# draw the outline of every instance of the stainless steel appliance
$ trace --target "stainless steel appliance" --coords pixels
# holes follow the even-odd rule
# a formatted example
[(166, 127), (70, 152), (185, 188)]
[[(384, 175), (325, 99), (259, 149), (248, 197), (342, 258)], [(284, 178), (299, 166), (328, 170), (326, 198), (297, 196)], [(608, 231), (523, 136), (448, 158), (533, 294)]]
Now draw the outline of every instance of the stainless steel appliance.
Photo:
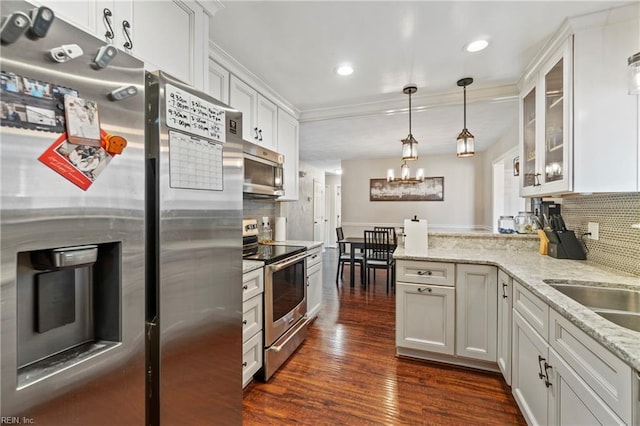
[(283, 170), (284, 156), (276, 152), (244, 140), (243, 145), (244, 169), (244, 179), (243, 190), (245, 197), (254, 198), (277, 198), (284, 195), (283, 182)]
[[(106, 53), (103, 42), (56, 18), (45, 37), (36, 40), (21, 36), (12, 44), (2, 44), (0, 114), (0, 234), (1, 259), (0, 282), (0, 415), (42, 425), (174, 424), (212, 422), (241, 423), (241, 250), (239, 241), (242, 204), (242, 162), (241, 135), (231, 133), (237, 124), (241, 130), (240, 114), (160, 73), (146, 77), (142, 62), (120, 50), (102, 69), (94, 61), (99, 52)], [(194, 127), (168, 128), (167, 109), (164, 94), (187, 96), (194, 110), (203, 114), (225, 112), (224, 137), (207, 137), (189, 130), (203, 127), (198, 115), (189, 117)], [(77, 146), (66, 141), (65, 97), (81, 98), (86, 106), (97, 106), (101, 135)], [(27, 16), (34, 6), (24, 2), (2, 1), (2, 16), (21, 11)], [(208, 164), (179, 165), (173, 161), (197, 148), (199, 158), (211, 158)], [(75, 53), (61, 62), (52, 54), (73, 43)], [(145, 93), (149, 109), (158, 114), (147, 117), (151, 129), (145, 132)], [(212, 183), (212, 174), (223, 179)]]
[[(306, 338), (309, 321), (306, 315), (307, 311), (306, 247), (298, 246), (259, 244), (255, 249), (244, 255), (244, 259), (259, 260), (265, 262), (264, 273), (264, 344), (265, 348), (263, 369), (257, 374), (260, 379), (267, 381), (277, 370), (295, 351)], [(243, 244), (248, 248), (252, 247), (252, 235), (257, 239), (257, 228), (252, 227), (253, 221), (249, 221), (245, 226)]]

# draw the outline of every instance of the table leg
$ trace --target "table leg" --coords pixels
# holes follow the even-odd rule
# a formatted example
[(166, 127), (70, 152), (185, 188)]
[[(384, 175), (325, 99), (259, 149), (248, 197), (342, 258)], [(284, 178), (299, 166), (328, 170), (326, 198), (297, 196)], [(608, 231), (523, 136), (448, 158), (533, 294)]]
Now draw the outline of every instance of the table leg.
[(354, 279), (355, 259), (355, 255), (354, 257), (355, 251), (353, 245), (351, 246), (350, 255), (350, 286), (354, 288), (354, 283), (355, 277)]

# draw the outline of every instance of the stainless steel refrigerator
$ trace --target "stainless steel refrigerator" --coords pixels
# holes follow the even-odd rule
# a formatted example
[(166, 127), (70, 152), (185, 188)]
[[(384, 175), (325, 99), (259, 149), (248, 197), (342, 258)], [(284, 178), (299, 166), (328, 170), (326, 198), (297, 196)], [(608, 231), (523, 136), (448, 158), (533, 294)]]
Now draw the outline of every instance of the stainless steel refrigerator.
[[(36, 30), (3, 43), (0, 55), (1, 86), (0, 101), (0, 417), (43, 425), (228, 424), (241, 422), (241, 259), (242, 169), (240, 140), (241, 114), (161, 73), (145, 73), (143, 62), (119, 50), (114, 54), (102, 41), (56, 18), (44, 38)], [(3, 19), (21, 11), (28, 17), (34, 7), (24, 2), (3, 1), (0, 9)], [(167, 92), (177, 104), (166, 105)]]

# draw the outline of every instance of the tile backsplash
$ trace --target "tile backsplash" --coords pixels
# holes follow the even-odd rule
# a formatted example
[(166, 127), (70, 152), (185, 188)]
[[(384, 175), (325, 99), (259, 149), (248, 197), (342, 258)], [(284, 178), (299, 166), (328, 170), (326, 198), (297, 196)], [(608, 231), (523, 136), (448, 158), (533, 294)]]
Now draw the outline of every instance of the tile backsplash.
[(569, 229), (574, 230), (578, 237), (587, 232), (589, 222), (595, 222), (599, 224), (599, 240), (588, 239), (585, 235), (583, 239), (588, 249), (587, 260), (593, 263), (635, 275), (640, 275), (640, 229), (631, 226), (640, 224), (640, 193), (613, 193), (609, 194), (576, 195), (562, 198), (562, 215)]
[(244, 199), (243, 200), (243, 217), (246, 219), (257, 219), (259, 227), (261, 224), (261, 217), (268, 216), (273, 227), (275, 223), (275, 217), (279, 216), (280, 212), (279, 203), (273, 200), (267, 199)]

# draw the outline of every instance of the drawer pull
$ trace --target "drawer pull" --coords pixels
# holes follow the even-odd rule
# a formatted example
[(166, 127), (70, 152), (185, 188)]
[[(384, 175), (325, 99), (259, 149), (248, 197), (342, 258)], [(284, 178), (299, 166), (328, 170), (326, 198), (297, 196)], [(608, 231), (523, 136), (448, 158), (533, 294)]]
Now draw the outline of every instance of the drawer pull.
[(243, 361), (243, 365), (242, 363), (243, 367), (247, 367), (248, 363), (245, 361), (244, 363)]
[(421, 276), (426, 275), (430, 276), (432, 275), (432, 271), (418, 271), (417, 274)]
[(248, 285), (243, 285), (243, 289), (246, 290), (248, 289)]
[(508, 285), (507, 284), (503, 282), (502, 284), (503, 296), (504, 300), (505, 299), (509, 297), (506, 295), (506, 289)]
[(243, 320), (242, 323), (244, 325), (246, 325), (248, 323), (247, 320)]
[(422, 292), (421, 293), (426, 291), (430, 293), (432, 292), (432, 288), (418, 288), (418, 292)]

